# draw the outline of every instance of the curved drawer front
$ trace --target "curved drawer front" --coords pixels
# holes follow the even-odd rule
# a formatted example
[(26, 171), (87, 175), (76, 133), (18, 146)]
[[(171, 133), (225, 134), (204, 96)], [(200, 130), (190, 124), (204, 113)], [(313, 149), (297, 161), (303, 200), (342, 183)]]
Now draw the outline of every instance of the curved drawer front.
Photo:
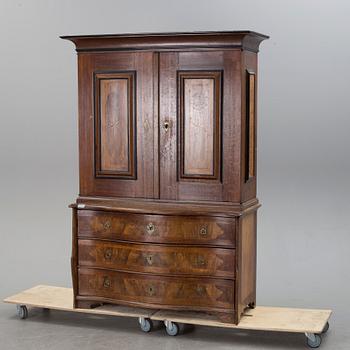
[(235, 243), (235, 219), (219, 217), (211, 218), (206, 217), (176, 216), (150, 215), (118, 213), (100, 211), (78, 210), (78, 233), (79, 237), (90, 237), (106, 239), (123, 240), (142, 242), (167, 243), (200, 244), (207, 244), (220, 245), (234, 247)]
[(149, 244), (119, 243), (80, 239), (78, 243), (79, 261), (79, 265), (130, 271), (163, 274), (185, 274), (192, 275), (213, 276), (227, 278), (234, 278), (235, 264), (235, 250), (231, 249), (196, 247), (180, 247)]
[(223, 280), (199, 278), (182, 278), (158, 276), (119, 272), (86, 268), (79, 268), (79, 295), (94, 298), (102, 298), (109, 299), (110, 301), (134, 303), (159, 305), (179, 307), (185, 307), (188, 309), (199, 307), (205, 309), (216, 308), (233, 309), (234, 301), (234, 282), (229, 280)]

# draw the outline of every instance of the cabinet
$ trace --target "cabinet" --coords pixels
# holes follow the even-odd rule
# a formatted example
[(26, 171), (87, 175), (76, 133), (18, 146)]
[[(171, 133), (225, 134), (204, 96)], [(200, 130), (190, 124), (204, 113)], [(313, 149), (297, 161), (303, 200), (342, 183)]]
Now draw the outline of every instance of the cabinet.
[(256, 125), (257, 53), (260, 42), (268, 37), (253, 31), (226, 32), (134, 34), (61, 37), (75, 42), (78, 55), (80, 193), (73, 207), (72, 271), (75, 307), (90, 307), (103, 303), (111, 303), (159, 309), (213, 312), (221, 321), (238, 323), (244, 308), (255, 306), (256, 257), (256, 213), (259, 203), (256, 197)]

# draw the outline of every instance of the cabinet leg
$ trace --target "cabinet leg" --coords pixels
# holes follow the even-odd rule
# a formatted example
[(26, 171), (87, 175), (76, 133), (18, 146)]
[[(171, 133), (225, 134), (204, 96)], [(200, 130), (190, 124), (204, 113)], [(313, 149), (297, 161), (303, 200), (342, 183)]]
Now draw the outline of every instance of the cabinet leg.
[(248, 305), (249, 308), (254, 309), (256, 306), (255, 300), (254, 302), (250, 302)]
[(100, 303), (91, 301), (77, 300), (75, 302), (75, 306), (76, 308), (87, 309), (92, 309), (100, 306), (104, 304)]
[(219, 312), (214, 315), (218, 318), (219, 322), (228, 323), (234, 324), (235, 322), (235, 317), (234, 313), (221, 313)]

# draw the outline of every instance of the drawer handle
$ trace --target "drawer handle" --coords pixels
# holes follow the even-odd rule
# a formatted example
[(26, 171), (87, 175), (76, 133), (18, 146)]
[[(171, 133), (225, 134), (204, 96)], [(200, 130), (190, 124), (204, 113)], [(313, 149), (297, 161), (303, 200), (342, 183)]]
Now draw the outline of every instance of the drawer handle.
[(197, 255), (196, 264), (198, 266), (202, 266), (206, 265), (206, 262), (203, 256), (199, 255), (198, 257)]
[(111, 284), (110, 279), (108, 277), (104, 277), (103, 283), (103, 287), (108, 288), (110, 288)]
[(153, 264), (153, 258), (154, 258), (153, 254), (146, 254), (145, 257), (148, 264), (151, 265)]
[(148, 225), (147, 223), (146, 229), (148, 234), (153, 234), (155, 230), (155, 227), (153, 223), (149, 223)]
[(196, 291), (198, 295), (203, 296), (205, 291), (205, 288), (202, 286), (197, 286)]
[(206, 236), (208, 233), (207, 227), (201, 227), (199, 233), (200, 231), (200, 235), (202, 236)]
[(105, 230), (109, 230), (111, 228), (111, 224), (110, 220), (107, 220), (103, 225), (103, 226)]
[(147, 293), (149, 296), (153, 296), (157, 293), (156, 292), (155, 286), (151, 285), (150, 284), (147, 288)]
[(110, 260), (112, 258), (112, 254), (113, 252), (111, 248), (107, 248), (105, 251), (104, 256), (106, 260)]

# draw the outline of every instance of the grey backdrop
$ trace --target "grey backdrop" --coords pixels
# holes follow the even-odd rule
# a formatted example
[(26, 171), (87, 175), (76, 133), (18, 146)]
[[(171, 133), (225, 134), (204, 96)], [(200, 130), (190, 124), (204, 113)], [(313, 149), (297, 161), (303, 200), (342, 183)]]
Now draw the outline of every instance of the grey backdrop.
[[(58, 39), (58, 35), (166, 31), (229, 30), (250, 29), (270, 35), (271, 39), (261, 44), (259, 61), (258, 195), (262, 204), (259, 214), (258, 239), (258, 304), (334, 309), (330, 333), (324, 339), (323, 349), (348, 349), (350, 345), (349, 279), (350, 255), (349, 197), (350, 161), (349, 65), (350, 59), (349, 31), (350, 5), (349, 1), (272, 1), (217, 1), (161, 0), (142, 1), (0, 0), (0, 126), (1, 195), (0, 294), (1, 298), (37, 284), (70, 285), (71, 212), (66, 206), (76, 198), (78, 188), (77, 127), (77, 78), (76, 57), (72, 43)], [(3, 349), (13, 349), (25, 346), (29, 349), (121, 348), (186, 349), (273, 348), (303, 349), (304, 336), (206, 329), (199, 327), (190, 334), (175, 338), (165, 337), (162, 331), (147, 335), (140, 334), (134, 320), (96, 320), (83, 316), (54, 312), (43, 316), (38, 310), (29, 321), (17, 321), (12, 306), (1, 304), (0, 337)]]

